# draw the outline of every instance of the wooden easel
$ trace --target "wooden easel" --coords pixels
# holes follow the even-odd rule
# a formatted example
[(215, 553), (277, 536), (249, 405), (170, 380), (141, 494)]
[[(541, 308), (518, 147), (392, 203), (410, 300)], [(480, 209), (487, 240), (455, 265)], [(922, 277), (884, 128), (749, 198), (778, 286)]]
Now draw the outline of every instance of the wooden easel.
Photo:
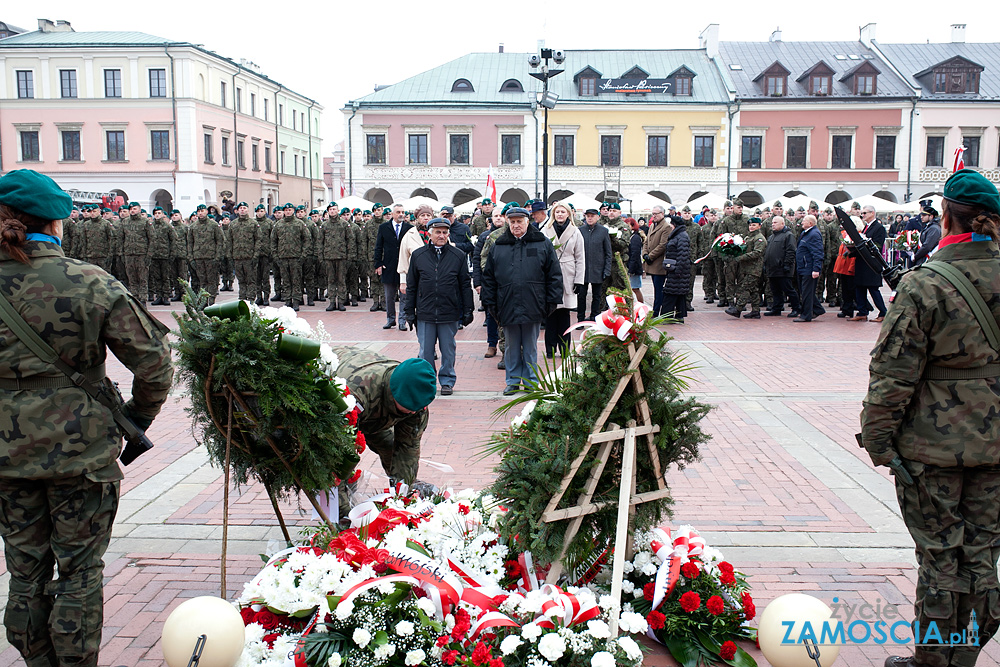
[[(613, 564), (612, 598), (616, 602), (611, 614), (612, 636), (616, 636), (625, 558), (632, 552), (632, 540), (629, 527), (638, 505), (668, 497), (670, 492), (664, 480), (654, 437), (661, 428), (652, 422), (639, 367), (648, 349), (644, 343), (637, 350), (632, 342), (628, 344), (630, 363), (598, 418), (585, 444), (565, 475), (557, 492), (550, 501), (542, 515), (542, 520), (547, 523), (568, 519), (572, 519), (566, 530), (559, 558), (553, 563), (546, 579), (546, 583), (556, 583), (563, 572), (562, 562), (572, 541), (580, 530), (584, 517), (605, 507), (609, 502), (593, 502), (594, 493), (616, 443), (623, 442), (621, 477), (618, 504), (618, 515)], [(645, 437), (658, 489), (640, 494), (636, 494), (636, 437)], [(561, 509), (557, 508), (593, 445), (598, 443), (597, 460), (575, 505)], [(637, 420), (629, 420), (624, 429), (607, 421), (625, 390), (630, 384), (639, 398), (636, 406)], [(609, 430), (603, 430), (607, 423)]]

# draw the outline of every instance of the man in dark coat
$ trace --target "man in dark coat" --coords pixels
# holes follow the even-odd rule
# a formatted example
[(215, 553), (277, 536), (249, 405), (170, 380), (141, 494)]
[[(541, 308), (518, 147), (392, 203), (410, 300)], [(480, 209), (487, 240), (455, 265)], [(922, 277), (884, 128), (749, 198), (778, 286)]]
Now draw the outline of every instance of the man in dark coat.
[(434, 218), (429, 224), (431, 243), (415, 250), (412, 255), (407, 275), (407, 287), (404, 311), (406, 319), (416, 330), (420, 348), (419, 357), (434, 365), (435, 347), (439, 344), (441, 351), (441, 367), (438, 373), (442, 395), (451, 395), (457, 378), (455, 372), (456, 343), (455, 338), (460, 322), (467, 324), (472, 322), (474, 306), (468, 270), (468, 258), (464, 251), (449, 243), (450, 223), (446, 218)]
[(770, 309), (763, 314), (767, 316), (777, 316), (781, 314), (786, 297), (790, 299), (793, 314), (799, 316), (799, 299), (793, 281), (795, 275), (796, 245), (793, 236), (786, 226), (783, 216), (774, 216), (771, 220), (771, 234), (764, 258), (764, 267), (771, 289), (773, 299)]
[(816, 226), (817, 222), (815, 216), (807, 215), (801, 220), (802, 232), (799, 237), (796, 253), (796, 262), (799, 279), (799, 293), (801, 301), (800, 315), (792, 321), (799, 322), (807, 322), (826, 312), (815, 298), (816, 285), (823, 266), (824, 248), (821, 234)]
[[(397, 269), (399, 250), (399, 242), (402, 237), (411, 227), (409, 222), (404, 221), (404, 211), (401, 205), (397, 204), (393, 206), (391, 219), (381, 224), (379, 228), (374, 251), (374, 262), (376, 274), (380, 276), (382, 282), (387, 315), (387, 322), (383, 329), (389, 329), (396, 325), (396, 297), (399, 287), (399, 276)], [(405, 330), (405, 320), (401, 315), (399, 326), (401, 330)]]
[[(881, 322), (886, 314), (887, 310), (879, 289), (882, 283), (882, 277), (880, 271), (868, 266), (859, 256), (855, 265), (855, 294), (858, 313), (855, 317), (847, 318), (851, 321), (867, 321), (871, 306), (866, 295), (870, 295), (879, 314), (873, 321)], [(876, 248), (882, 249), (887, 235), (885, 229), (878, 220), (873, 206), (864, 206), (861, 216), (865, 226), (861, 232), (872, 241)]]
[(523, 382), (533, 382), (537, 379), (532, 367), (537, 361), (537, 343), (541, 323), (563, 300), (563, 283), (560, 264), (552, 244), (540, 231), (529, 227), (527, 210), (517, 207), (507, 212), (508, 228), (501, 233), (488, 257), (482, 273), (482, 301), (487, 310), (493, 314), (506, 333), (505, 363), (506, 383), (505, 395), (515, 394)]
[(921, 221), (924, 225), (923, 229), (920, 233), (920, 245), (913, 257), (911, 266), (918, 266), (928, 259), (928, 254), (936, 248), (941, 238), (942, 233), (939, 219), (936, 210), (931, 206), (925, 206), (921, 212)]
[[(605, 293), (604, 288), (605, 280), (611, 275), (613, 255), (611, 241), (607, 227), (599, 223), (599, 213), (593, 209), (588, 209), (585, 214), (586, 224), (579, 228), (584, 240), (586, 269), (583, 282), (579, 288), (577, 309), (578, 321), (595, 320), (597, 315), (604, 310)], [(586, 318), (586, 298), (588, 286), (592, 294), (590, 316)]]
[(690, 216), (674, 217), (674, 226), (664, 248), (663, 265), (667, 272), (664, 279), (662, 313), (671, 317), (679, 323), (683, 323), (687, 310), (689, 285), (691, 272), (690, 239), (687, 229), (689, 224), (698, 226), (689, 220)]

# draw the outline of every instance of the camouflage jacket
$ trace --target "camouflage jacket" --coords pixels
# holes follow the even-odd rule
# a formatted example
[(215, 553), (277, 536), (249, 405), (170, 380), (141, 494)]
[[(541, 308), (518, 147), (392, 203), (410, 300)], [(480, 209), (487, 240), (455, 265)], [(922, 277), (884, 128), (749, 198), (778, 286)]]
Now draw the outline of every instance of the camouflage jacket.
[(629, 242), (631, 238), (631, 231), (624, 222), (621, 217), (614, 220), (608, 218), (606, 225), (608, 229), (613, 252), (622, 254), (622, 258), (627, 267), (628, 259)]
[(190, 260), (190, 254), (188, 245), (187, 230), (187, 225), (182, 221), (175, 222), (171, 221), (171, 225), (174, 231), (175, 251), (175, 258), (186, 260)]
[(187, 244), (191, 260), (219, 260), (223, 258), (225, 239), (223, 231), (216, 221), (206, 218), (202, 220), (198, 219), (188, 226), (187, 233), (188, 242)]
[(246, 217), (241, 217), (230, 223), (227, 241), (227, 255), (235, 260), (245, 260), (252, 259), (257, 256), (258, 240), (258, 227), (256, 221)]
[(266, 216), (259, 218), (255, 217), (255, 221), (258, 225), (258, 233), (257, 256), (260, 258), (269, 258), (271, 253), (270, 240), (271, 234), (274, 224), (272, 220)]
[(842, 227), (837, 219), (830, 222), (823, 221), (821, 224), (824, 234), (824, 247), (825, 261), (832, 264), (836, 260), (842, 239), (841, 232)]
[[(924, 269), (908, 272), (900, 282), (871, 355), (869, 387), (861, 415), (862, 441), (876, 465), (884, 465), (896, 455), (936, 467), (1000, 465), (1000, 422), (997, 418), (998, 378), (941, 380), (925, 378), (928, 367), (967, 369), (1000, 362), (1000, 352), (991, 348), (967, 302), (945, 277)], [(964, 273), (980, 292), (994, 317), (1000, 319), (1000, 253), (995, 242), (952, 243), (938, 249), (932, 261), (947, 262)]]
[(80, 244), (81, 259), (103, 261), (112, 256), (114, 249), (114, 230), (107, 220), (100, 218), (92, 218), (81, 224), (77, 225), (76, 241)]
[(483, 244), (480, 257), (480, 270), (485, 269), (486, 264), (490, 253), (500, 235), (507, 229), (506, 225), (501, 226), (501, 227), (493, 229), (489, 234)]
[(63, 251), (67, 257), (72, 257), (83, 256), (78, 252), (79, 244), (77, 238), (81, 226), (85, 221), (82, 217), (75, 220), (69, 218), (63, 219), (63, 234), (61, 239)]
[(349, 259), (355, 262), (363, 262), (365, 257), (367, 244), (367, 237), (361, 225), (352, 222), (354, 237), (354, 243), (351, 249)]
[(328, 220), (321, 225), (321, 247), (320, 258), (326, 260), (343, 260), (348, 258), (348, 248), (352, 245), (353, 233), (348, 222), (336, 217)]
[(749, 233), (749, 216), (745, 214), (738, 216), (734, 214), (724, 218), (721, 224), (720, 233), (728, 233), (741, 235), (745, 238)]
[(165, 218), (158, 222), (155, 218), (151, 226), (152, 238), (150, 246), (150, 259), (170, 260), (174, 258), (176, 254), (175, 243), (175, 233), (170, 221)]
[[(0, 289), (26, 321), (70, 366), (84, 371), (104, 364), (108, 348), (133, 374), (131, 407), (144, 416), (155, 417), (169, 394), (173, 373), (166, 336), (168, 329), (146, 311), (120, 283), (97, 266), (63, 256), (61, 249), (51, 243), (29, 241), (24, 248), (32, 264), (20, 264), (0, 250)], [(83, 475), (94, 481), (111, 481), (123, 479), (116, 461), (121, 449), (121, 437), (109, 411), (78, 387), (19, 390), (0, 389), (0, 478), (45, 479)], [(0, 379), (65, 378), (57, 369), (38, 358), (0, 320)]]
[(148, 219), (141, 216), (130, 216), (121, 224), (122, 254), (126, 256), (150, 256), (150, 248), (153, 241), (152, 227)]
[(399, 410), (390, 390), (390, 375), (399, 362), (369, 350), (343, 346), (332, 346), (339, 359), (337, 376), (345, 378), (347, 385), (362, 407), (358, 424), (359, 429), (367, 436), (392, 427), (396, 446), (407, 445), (418, 447), (428, 421), (428, 408), (412, 413), (404, 413)]
[(767, 245), (767, 241), (759, 230), (748, 234), (746, 238), (746, 249), (745, 253), (737, 258), (741, 274), (748, 276), (759, 276), (763, 274), (764, 260)]
[(303, 259), (307, 257), (308, 248), (312, 241), (312, 237), (304, 223), (295, 217), (286, 217), (275, 223), (271, 233), (271, 256), (276, 259)]
[(374, 251), (378, 234), (378, 228), (385, 219), (378, 217), (374, 217), (366, 223), (364, 228), (365, 238), (364, 261), (367, 267), (374, 267)]
[(471, 233), (473, 236), (477, 236), (481, 234), (491, 227), (490, 216), (480, 214), (473, 217), (470, 227)]

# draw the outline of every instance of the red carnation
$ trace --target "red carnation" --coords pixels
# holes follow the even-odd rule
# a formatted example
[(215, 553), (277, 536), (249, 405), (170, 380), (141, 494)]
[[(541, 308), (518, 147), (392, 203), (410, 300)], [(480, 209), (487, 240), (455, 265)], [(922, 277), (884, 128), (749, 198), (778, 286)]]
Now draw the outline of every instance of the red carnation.
[(256, 612), (250, 607), (245, 607), (240, 610), (240, 614), (245, 626), (253, 623), (256, 615)]
[(444, 651), (441, 658), (444, 663), (450, 666), (455, 664), (459, 654), (459, 650), (447, 650), (449, 651)]
[(643, 595), (644, 599), (651, 602), (654, 598), (655, 594), (655, 582), (650, 582), (645, 584), (643, 588)]
[(489, 667), (504, 667), (504, 664), (501, 658), (491, 658), (489, 662)]
[(665, 616), (663, 613), (656, 611), (651, 611), (646, 618), (650, 628), (654, 630), (658, 630), (663, 628), (665, 623)]
[(348, 484), (353, 484), (359, 480), (362, 474), (362, 470), (358, 469), (347, 479)]
[(491, 650), (481, 641), (477, 643), (477, 644), (471, 656), (471, 659), (474, 665), (482, 665), (488, 663), (491, 657)]
[(505, 594), (500, 594), (492, 598), (492, 603), (494, 607), (498, 607), (504, 603), (508, 598), (509, 596)]
[(741, 599), (742, 604), (744, 609), (744, 613), (746, 620), (752, 620), (756, 614), (755, 606), (751, 595), (747, 592), (743, 592)]
[(722, 644), (719, 653), (720, 657), (725, 660), (732, 660), (736, 654), (737, 648), (736, 644), (732, 641), (727, 641)]
[(689, 613), (698, 609), (701, 604), (701, 598), (697, 593), (690, 591), (683, 594), (679, 600), (682, 610)]
[(436, 646), (440, 648), (448, 644), (450, 638), (446, 635), (441, 635), (436, 641)]
[(273, 630), (279, 625), (279, 618), (273, 613), (267, 609), (264, 609), (257, 613), (254, 619), (254, 622), (261, 625), (265, 630)]
[(355, 442), (357, 451), (359, 454), (364, 452), (366, 448), (366, 440), (364, 435), (361, 431), (357, 431), (356, 436)]
[(718, 564), (718, 568), (723, 572), (727, 572), (731, 574), (734, 572), (734, 568), (729, 562), (725, 561), (720, 561)]
[(735, 585), (736, 581), (735, 575), (731, 572), (722, 571), (719, 579), (721, 584), (726, 585)]
[(714, 595), (709, 598), (706, 603), (706, 607), (710, 613), (717, 616), (723, 613), (725, 607), (723, 599), (719, 595)]
[(359, 412), (357, 408), (354, 408), (345, 415), (350, 426), (356, 426), (358, 422), (359, 416)]
[(470, 507), (467, 505), (459, 503), (458, 508), (459, 513), (463, 515), (468, 515), (470, 512)]
[(689, 561), (681, 566), (681, 574), (689, 579), (694, 579), (698, 577), (700, 573), (700, 571), (698, 567), (693, 561)]
[(262, 641), (267, 644), (268, 648), (273, 648), (273, 644), (280, 634), (276, 633), (271, 633), (263, 636)]

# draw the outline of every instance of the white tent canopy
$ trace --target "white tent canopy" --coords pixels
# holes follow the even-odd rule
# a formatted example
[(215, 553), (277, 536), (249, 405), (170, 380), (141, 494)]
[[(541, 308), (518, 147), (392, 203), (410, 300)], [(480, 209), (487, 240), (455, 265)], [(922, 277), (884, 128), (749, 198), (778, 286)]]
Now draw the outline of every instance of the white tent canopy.
[(581, 215), (589, 208), (600, 209), (601, 203), (585, 195), (579, 193), (575, 193), (557, 203), (570, 205)]
[(374, 204), (374, 203), (354, 195), (350, 195), (342, 198), (332, 203), (336, 203), (338, 209), (346, 207), (351, 209), (358, 208), (365, 210), (371, 210)]
[(665, 210), (669, 207), (669, 203), (655, 196), (645, 193), (638, 193), (626, 200), (621, 202), (621, 206), (623, 211), (627, 212), (630, 208), (633, 213), (649, 213), (654, 206), (662, 206)]
[[(477, 198), (458, 206), (455, 206), (455, 213), (460, 215), (467, 214), (474, 214), (477, 205), (483, 200)], [(505, 202), (497, 202), (496, 206), (502, 208)]]
[[(904, 204), (895, 203), (885, 199), (872, 195), (866, 195), (852, 199), (850, 202), (844, 202), (849, 206), (851, 202), (857, 201), (862, 207), (869, 205), (873, 206), (878, 213), (893, 212), (904, 210)], [(914, 212), (919, 211), (919, 203), (917, 203)]]
[(679, 206), (680, 209), (685, 205), (689, 206), (692, 211), (700, 211), (703, 206), (708, 206), (714, 209), (722, 209), (727, 201), (725, 197), (712, 193), (708, 193)]
[(404, 210), (408, 211), (412, 211), (417, 207), (421, 205), (428, 205), (436, 212), (440, 210), (442, 203), (437, 200), (423, 196), (414, 196), (399, 202), (395, 202), (394, 205), (399, 204), (403, 206)]

